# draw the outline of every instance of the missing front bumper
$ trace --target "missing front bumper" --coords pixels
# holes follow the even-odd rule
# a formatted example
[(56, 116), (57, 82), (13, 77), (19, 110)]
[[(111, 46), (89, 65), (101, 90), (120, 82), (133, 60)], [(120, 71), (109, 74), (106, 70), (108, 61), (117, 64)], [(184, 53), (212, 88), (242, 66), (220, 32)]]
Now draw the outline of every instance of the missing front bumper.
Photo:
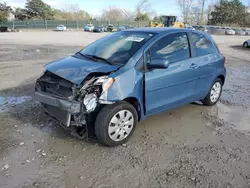
[(94, 113), (100, 109), (98, 106), (100, 105), (104, 105), (113, 104), (114, 102), (109, 101), (101, 99), (99, 99), (97, 107), (94, 108), (89, 111), (87, 110), (85, 105), (81, 102), (75, 101), (68, 101), (70, 100), (60, 98), (44, 92), (39, 91), (36, 91), (34, 95), (35, 100), (40, 102), (44, 106), (46, 114), (47, 114), (52, 118), (58, 121), (58, 122), (66, 127), (74, 126), (78, 127), (82, 127), (83, 125), (87, 125), (87, 119), (89, 115)]
[(71, 114), (77, 114), (81, 112), (82, 107), (82, 103), (75, 101), (70, 101), (63, 99), (59, 99), (61, 98), (54, 97), (42, 92), (35, 92), (34, 99), (44, 104), (50, 105), (51, 106), (56, 107)]
[(75, 101), (70, 101), (56, 97), (52, 96), (42, 92), (35, 92), (34, 99), (42, 103), (45, 108), (46, 113), (54, 119), (55, 119), (63, 125), (70, 128), (72, 116), (73, 115), (79, 114), (82, 110), (82, 103)]

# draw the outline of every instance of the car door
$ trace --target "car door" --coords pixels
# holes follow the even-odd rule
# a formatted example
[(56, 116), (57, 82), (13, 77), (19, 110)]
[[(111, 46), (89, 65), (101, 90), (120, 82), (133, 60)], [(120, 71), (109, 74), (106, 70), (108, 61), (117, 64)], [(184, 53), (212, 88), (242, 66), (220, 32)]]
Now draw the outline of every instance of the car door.
[(197, 69), (198, 70), (194, 73), (197, 74), (198, 80), (197, 79), (196, 98), (198, 100), (203, 99), (207, 94), (207, 93), (211, 86), (217, 74), (217, 67), (224, 61), (223, 59), (224, 57), (219, 53), (218, 52), (217, 48), (215, 45), (208, 37), (201, 33), (196, 32), (192, 32), (189, 36), (190, 40), (190, 44), (192, 45), (193, 51), (193, 60), (196, 65), (198, 65)]
[(145, 57), (144, 57), (146, 64), (150, 64), (154, 63), (156, 59), (164, 59), (169, 64), (168, 68), (164, 69), (155, 69), (147, 70), (145, 74), (145, 93), (146, 111), (147, 115), (157, 113), (165, 110), (171, 108), (190, 102), (194, 99), (195, 90), (197, 81), (197, 74), (193, 74), (196, 70), (196, 69), (191, 58), (190, 46), (188, 40), (187, 33), (183, 32), (178, 32), (180, 33), (170, 34), (160, 39), (156, 42), (148, 49), (145, 52)]

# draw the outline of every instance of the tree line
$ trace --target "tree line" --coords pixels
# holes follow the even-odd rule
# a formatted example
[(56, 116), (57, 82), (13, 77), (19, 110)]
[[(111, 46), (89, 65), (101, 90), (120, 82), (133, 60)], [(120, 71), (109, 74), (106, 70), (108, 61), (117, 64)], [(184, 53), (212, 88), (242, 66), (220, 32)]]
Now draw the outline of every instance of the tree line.
[(0, 3), (0, 16), (0, 22), (2, 21), (3, 22), (7, 20), (8, 16), (8, 14), (14, 14), (15, 18), (15, 19), (20, 20), (41, 19), (45, 20), (64, 19), (89, 19), (90, 15), (86, 12), (82, 10), (79, 10), (77, 6), (69, 6), (64, 10), (60, 10), (52, 8), (51, 6), (45, 3), (41, 0), (27, 0), (26, 5), (25, 3), (25, 8), (15, 8), (15, 9), (11, 7), (6, 5), (6, 3)]
[(25, 8), (13, 8), (9, 6), (5, 3), (0, 3), (0, 22), (6, 22), (9, 14), (14, 14), (16, 20), (28, 20), (32, 19), (55, 20), (90, 20), (94, 19), (105, 20), (112, 20), (116, 21), (121, 20), (126, 20), (130, 21), (132, 20), (137, 21), (141, 20), (144, 21), (150, 19), (151, 11), (150, 9), (151, 5), (149, 0), (140, 0), (135, 6), (134, 10), (130, 10), (124, 9), (117, 7), (109, 7), (101, 10), (101, 15), (94, 17), (90, 15), (87, 11), (80, 10), (79, 5), (75, 4), (66, 5), (63, 10), (55, 9), (41, 0), (27, 0), (26, 5), (25, 3)]
[(178, 4), (181, 12), (182, 17), (185, 23), (189, 23), (198, 25), (202, 25), (206, 24), (211, 25), (227, 25), (232, 26), (230, 25), (250, 26), (250, 7), (245, 6), (240, 0), (219, 0), (217, 3), (213, 4), (212, 1), (208, 0), (178, 0)]
[[(91, 16), (86, 10), (81, 10), (77, 4), (66, 5), (63, 10), (55, 9), (41, 0), (27, 0), (24, 8), (16, 8), (14, 9), (5, 3), (0, 3), (0, 22), (6, 22), (10, 13), (14, 14), (16, 20), (22, 20), (38, 19), (49, 20), (90, 20), (96, 19), (101, 20), (124, 21), (147, 21), (152, 20), (156, 22), (161, 22), (161, 15), (157, 15), (156, 11), (152, 9), (153, 1), (147, 0), (139, 0), (135, 5), (133, 10), (129, 10), (118, 7), (109, 7), (102, 10), (98, 16)], [(203, 25), (207, 24), (214, 25), (229, 25), (236, 24), (242, 26), (250, 25), (250, 16), (248, 8), (239, 0), (219, 0), (217, 3), (213, 4), (211, 0), (176, 0), (179, 7), (180, 15), (181, 19), (184, 23), (192, 25)], [(168, 15), (167, 11), (165, 15)]]

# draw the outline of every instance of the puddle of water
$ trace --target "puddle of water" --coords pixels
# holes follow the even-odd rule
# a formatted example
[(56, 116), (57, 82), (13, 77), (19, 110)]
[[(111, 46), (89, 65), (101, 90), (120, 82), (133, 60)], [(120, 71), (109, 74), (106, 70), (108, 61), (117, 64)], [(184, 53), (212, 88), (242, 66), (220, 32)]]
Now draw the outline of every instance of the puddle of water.
[(224, 120), (228, 123), (232, 125), (237, 129), (239, 130), (250, 131), (250, 111), (248, 108), (240, 107), (236, 107), (232, 106), (230, 107), (220, 103), (221, 104), (218, 104), (218, 117)]
[(32, 97), (30, 96), (13, 97), (1, 97), (0, 95), (0, 112), (4, 112), (8, 111), (9, 107), (12, 107), (16, 105), (21, 104), (27, 101), (32, 99)]

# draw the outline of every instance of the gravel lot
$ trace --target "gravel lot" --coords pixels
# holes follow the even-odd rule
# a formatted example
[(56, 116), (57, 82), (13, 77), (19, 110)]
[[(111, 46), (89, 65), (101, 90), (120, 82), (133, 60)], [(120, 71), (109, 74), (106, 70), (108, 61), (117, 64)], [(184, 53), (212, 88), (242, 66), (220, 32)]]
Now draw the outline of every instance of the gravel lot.
[(250, 188), (250, 49), (242, 49), (242, 43), (248, 37), (238, 36), (214, 36), (219, 47), (226, 57), (227, 61), (226, 65), (228, 73), (221, 100), (216, 106), (208, 108), (198, 104), (192, 104), (152, 117), (140, 123), (132, 137), (126, 145), (113, 148), (102, 147), (94, 140), (87, 141), (76, 138), (65, 131), (59, 126), (48, 122), (39, 105), (31, 99), (35, 81), (42, 71), (43, 65), (51, 61), (73, 53), (105, 34), (99, 34), (79, 32), (34, 32), (30, 31), (17, 33), (0, 33), (0, 158), (0, 188), (30, 188), (34, 187), (45, 188), (83, 188), (87, 187), (110, 188), (123, 188), (146, 187), (159, 188), (190, 187), (229, 188), (233, 187)]

